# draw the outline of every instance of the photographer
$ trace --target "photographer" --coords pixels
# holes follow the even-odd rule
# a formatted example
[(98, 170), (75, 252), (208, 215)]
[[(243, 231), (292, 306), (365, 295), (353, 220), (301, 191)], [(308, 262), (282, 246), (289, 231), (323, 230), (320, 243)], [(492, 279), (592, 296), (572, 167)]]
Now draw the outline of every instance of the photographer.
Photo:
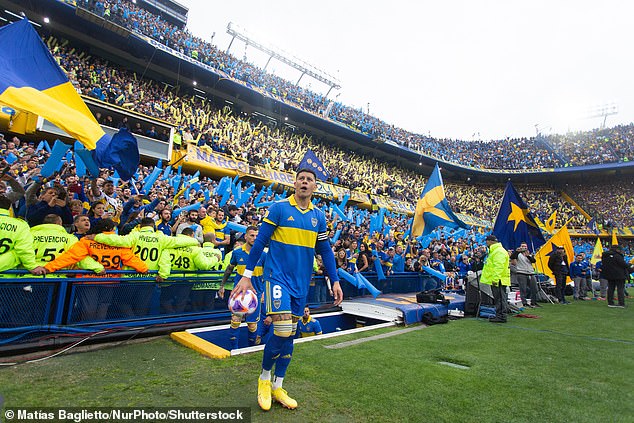
[(472, 260), (470, 264), (471, 265), (471, 269), (470, 270), (477, 273), (478, 271), (482, 271), (484, 267), (484, 258), (486, 255), (486, 250), (481, 247), (477, 247), (474, 251), (474, 254)]
[[(73, 218), (72, 213), (68, 204), (68, 197), (66, 191), (63, 187), (57, 185), (45, 189), (35, 204), (28, 206), (26, 214), (26, 219), (31, 227), (42, 224), (45, 216), (49, 214), (55, 214), (61, 217), (64, 226), (69, 226), (73, 224)], [(33, 185), (42, 185), (38, 182)]]
[[(511, 264), (516, 266), (516, 275), (520, 291), (520, 295), (523, 306), (532, 308), (539, 307), (537, 303), (537, 284), (533, 265), (536, 261), (533, 255), (528, 250), (526, 243), (522, 243), (510, 256)], [(530, 288), (530, 305), (528, 304), (527, 297), (527, 288)]]

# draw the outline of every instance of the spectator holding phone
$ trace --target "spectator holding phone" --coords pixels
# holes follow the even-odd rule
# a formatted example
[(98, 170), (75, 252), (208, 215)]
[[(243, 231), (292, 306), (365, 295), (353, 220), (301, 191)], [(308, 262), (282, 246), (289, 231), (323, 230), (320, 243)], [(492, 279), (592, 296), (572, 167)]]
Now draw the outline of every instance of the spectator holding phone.
[(60, 186), (54, 186), (45, 189), (36, 203), (27, 207), (26, 219), (30, 226), (32, 227), (43, 223), (45, 217), (50, 214), (55, 214), (61, 217), (63, 224), (69, 226), (73, 224), (73, 218), (71, 210), (67, 203), (68, 197), (65, 189)]

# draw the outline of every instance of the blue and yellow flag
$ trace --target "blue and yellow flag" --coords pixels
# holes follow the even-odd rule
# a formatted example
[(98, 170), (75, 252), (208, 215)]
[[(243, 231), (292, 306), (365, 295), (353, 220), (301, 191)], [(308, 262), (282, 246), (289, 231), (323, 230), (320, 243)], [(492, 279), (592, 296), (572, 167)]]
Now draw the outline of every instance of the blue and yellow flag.
[(305, 154), (303, 158), (298, 167), (298, 170), (303, 169), (311, 169), (316, 173), (317, 179), (324, 181), (328, 179), (329, 175), (323, 164), (313, 151), (309, 149)]
[(505, 249), (516, 249), (522, 242), (526, 242), (530, 251), (534, 252), (546, 242), (537, 224), (529, 211), (527, 206), (509, 180), (506, 186), (502, 202), (495, 221), (493, 233), (503, 245)]
[(48, 120), (78, 140), (90, 150), (94, 149), (98, 141), (106, 135), (51, 54), (42, 40), (26, 18), (0, 28), (0, 43), (3, 47), (3, 52), (0, 56), (0, 102), (18, 110), (33, 113)]
[(431, 233), (436, 227), (441, 226), (452, 228), (469, 228), (469, 226), (460, 220), (452, 211), (445, 196), (444, 188), (438, 164), (437, 163), (417, 203), (414, 219), (411, 230), (412, 237), (417, 237)]
[[(136, 139), (129, 133), (116, 134), (114, 139), (105, 133), (53, 57), (42, 40), (26, 18), (19, 21), (0, 28), (0, 43), (3, 47), (3, 53), (0, 57), (0, 102), (15, 109), (35, 114), (48, 120), (77, 140), (88, 150), (92, 150), (92, 155), (84, 155), (81, 159), (92, 163), (84, 163), (91, 169), (114, 167), (122, 177), (132, 175), (139, 166), (139, 154)], [(122, 145), (116, 144), (123, 141)]]

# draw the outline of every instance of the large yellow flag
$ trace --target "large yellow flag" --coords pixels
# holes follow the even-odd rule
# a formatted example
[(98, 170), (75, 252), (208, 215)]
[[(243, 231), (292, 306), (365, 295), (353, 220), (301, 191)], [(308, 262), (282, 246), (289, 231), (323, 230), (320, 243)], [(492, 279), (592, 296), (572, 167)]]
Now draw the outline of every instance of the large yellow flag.
[(603, 247), (599, 238), (597, 238), (591, 259), (590, 260), (590, 261), (592, 265), (596, 265), (597, 262), (602, 260)]
[[(536, 261), (535, 265), (538, 271), (554, 279), (554, 277), (548, 266), (548, 260), (556, 248), (556, 246), (563, 246), (569, 263), (572, 263), (574, 256), (574, 251), (567, 226), (563, 226), (560, 230), (555, 233), (539, 250), (535, 256)], [(571, 283), (572, 281), (568, 276), (567, 283)]]

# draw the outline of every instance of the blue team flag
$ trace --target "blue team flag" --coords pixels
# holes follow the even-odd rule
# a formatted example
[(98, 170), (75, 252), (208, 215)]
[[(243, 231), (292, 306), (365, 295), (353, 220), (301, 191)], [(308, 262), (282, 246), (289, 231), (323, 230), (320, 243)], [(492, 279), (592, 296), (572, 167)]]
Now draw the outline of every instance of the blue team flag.
[(115, 168), (122, 180), (129, 180), (134, 174), (138, 167), (140, 160), (136, 138), (125, 128), (121, 128), (118, 133), (111, 138), (105, 139), (97, 143), (93, 156), (100, 168)]
[(525, 203), (515, 189), (509, 180), (506, 186), (502, 202), (494, 224), (493, 233), (507, 250), (518, 248), (522, 242), (526, 242), (530, 251), (535, 252), (546, 242), (542, 233)]
[(414, 219), (411, 230), (412, 236), (414, 238), (431, 233), (436, 227), (441, 226), (452, 228), (466, 228), (470, 227), (460, 220), (452, 211), (445, 196), (444, 188), (438, 164), (437, 163), (417, 203)]
[(598, 235), (600, 232), (597, 225), (596, 220), (594, 217), (586, 224), (586, 227), (593, 231), (596, 234), (594, 235)]
[(53, 57), (44, 43), (26, 18), (0, 28), (0, 44), (4, 47), (0, 57), (0, 102), (15, 109), (36, 114), (50, 121), (86, 146), (89, 150), (93, 150), (100, 139), (107, 136)]
[(298, 167), (298, 169), (311, 169), (316, 173), (317, 179), (324, 181), (328, 179), (329, 175), (320, 159), (317, 157), (313, 151), (309, 149), (305, 154), (303, 158)]

